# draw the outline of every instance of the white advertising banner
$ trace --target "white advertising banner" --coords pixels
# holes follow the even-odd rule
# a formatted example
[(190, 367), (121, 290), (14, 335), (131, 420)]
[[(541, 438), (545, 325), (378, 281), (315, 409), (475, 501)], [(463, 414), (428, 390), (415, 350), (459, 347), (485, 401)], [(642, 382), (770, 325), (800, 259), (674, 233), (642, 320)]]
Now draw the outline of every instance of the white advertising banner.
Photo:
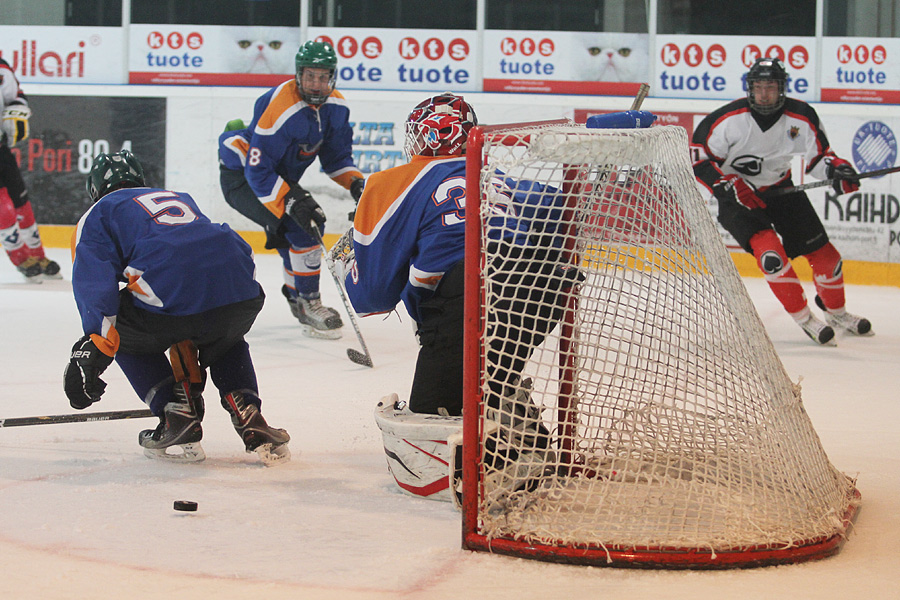
[(484, 91), (505, 92), (585, 94), (634, 96), (642, 82), (647, 82), (649, 77), (648, 34), (588, 32), (524, 31), (487, 30), (484, 37)]
[(7, 26), (0, 24), (0, 55), (11, 67), (20, 83), (90, 83), (119, 84), (126, 83), (124, 35), (122, 28), (96, 27)]
[(193, 25), (151, 25), (130, 25), (129, 72), (129, 83), (150, 84), (261, 86), (273, 86), (293, 76), (295, 72), (294, 60), (299, 46), (299, 29), (295, 27), (209, 26)]
[(806, 101), (815, 101), (815, 82), (816, 70), (815, 37), (785, 38), (740, 36), (668, 35), (657, 35), (656, 80), (651, 86), (652, 96), (674, 98), (718, 98), (732, 100), (746, 95), (745, 74), (756, 59), (762, 56), (777, 57), (784, 61), (789, 77), (787, 95)]
[(481, 90), (481, 82), (478, 76), (475, 49), (476, 32), (469, 30), (427, 30), (309, 27), (308, 38), (333, 44), (338, 57), (338, 87), (346, 89), (399, 90), (423, 90), (465, 92)]
[(831, 102), (851, 102), (900, 104), (900, 71), (896, 68), (897, 60), (900, 56), (900, 39), (890, 38), (846, 38), (824, 38), (822, 42), (821, 100)]

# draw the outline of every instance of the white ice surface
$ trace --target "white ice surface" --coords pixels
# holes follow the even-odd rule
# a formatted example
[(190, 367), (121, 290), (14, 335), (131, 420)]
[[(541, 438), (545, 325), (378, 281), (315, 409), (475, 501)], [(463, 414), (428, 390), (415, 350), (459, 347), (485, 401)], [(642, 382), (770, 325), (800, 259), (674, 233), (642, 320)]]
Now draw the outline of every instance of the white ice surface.
[[(376, 368), (358, 367), (345, 357), (346, 348), (359, 346), (349, 326), (340, 341), (303, 338), (279, 292), (281, 278), (276, 255), (258, 256), (259, 278), (270, 297), (249, 337), (268, 421), (291, 432), (292, 462), (268, 469), (244, 451), (223, 410), (209, 396), (204, 431), (205, 463), (181, 465), (145, 459), (136, 442), (139, 429), (156, 426), (152, 419), (0, 429), (0, 599), (384, 598), (516, 598), (738, 599), (751, 598), (900, 598), (900, 409), (898, 364), (900, 357), (900, 287), (848, 286), (849, 309), (871, 318), (877, 335), (868, 339), (839, 335), (838, 348), (815, 347), (782, 310), (761, 279), (745, 280), (792, 379), (802, 378), (804, 404), (834, 465), (857, 478), (863, 505), (852, 535), (839, 556), (809, 564), (725, 572), (666, 572), (574, 567), (461, 551), (459, 515), (450, 505), (401, 496), (388, 474), (373, 410), (380, 397), (391, 392), (407, 395), (416, 353), (408, 316), (374, 317), (360, 320)], [(71, 413), (62, 389), (62, 373), (71, 345), (82, 335), (69, 281), (71, 267), (66, 250), (52, 249), (49, 254), (63, 265), (64, 281), (27, 285), (5, 259), (0, 260), (0, 418)], [(105, 374), (109, 386), (102, 402), (88, 410), (122, 410), (142, 407), (116, 365)], [(326, 274), (321, 284), (326, 303), (341, 309), (338, 294)], [(171, 507), (177, 498), (198, 501), (198, 513), (177, 513)]]

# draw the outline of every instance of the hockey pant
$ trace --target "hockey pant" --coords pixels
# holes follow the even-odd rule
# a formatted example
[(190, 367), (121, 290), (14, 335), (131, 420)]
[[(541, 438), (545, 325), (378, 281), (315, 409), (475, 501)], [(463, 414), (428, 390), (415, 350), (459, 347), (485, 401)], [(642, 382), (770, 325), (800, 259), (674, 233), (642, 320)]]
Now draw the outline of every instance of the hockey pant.
[(258, 402), (258, 384), (248, 345), (244, 338), (262, 308), (265, 296), (260, 289), (260, 295), (255, 298), (217, 308), (194, 315), (178, 316), (157, 314), (135, 307), (129, 292), (121, 291), (116, 326), (120, 339), (116, 360), (135, 392), (157, 416), (162, 415), (163, 407), (174, 398), (173, 387), (175, 379), (166, 352), (174, 344), (187, 340), (192, 341), (197, 348), (201, 370), (209, 369), (209, 375), (221, 396), (236, 391), (249, 392), (249, 396)]

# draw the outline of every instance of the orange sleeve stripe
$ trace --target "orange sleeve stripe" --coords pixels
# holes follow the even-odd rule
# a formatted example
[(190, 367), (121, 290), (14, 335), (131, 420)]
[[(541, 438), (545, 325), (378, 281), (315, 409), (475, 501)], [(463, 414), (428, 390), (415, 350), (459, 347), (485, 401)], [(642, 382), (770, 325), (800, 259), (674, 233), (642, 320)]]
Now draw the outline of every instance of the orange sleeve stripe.
[(357, 231), (366, 236), (371, 235), (393, 205), (402, 197), (424, 168), (428, 166), (436, 158), (415, 156), (409, 163), (390, 169), (372, 174), (368, 179), (354, 222), (354, 227)]
[(115, 356), (119, 346), (119, 335), (114, 327), (110, 327), (108, 334), (109, 338), (105, 338), (97, 334), (91, 334), (90, 337), (93, 342), (101, 352), (108, 356)]
[(363, 178), (362, 172), (355, 171), (350, 171), (344, 172), (332, 178), (334, 181), (346, 189), (350, 190), (350, 185), (355, 179), (359, 178)]

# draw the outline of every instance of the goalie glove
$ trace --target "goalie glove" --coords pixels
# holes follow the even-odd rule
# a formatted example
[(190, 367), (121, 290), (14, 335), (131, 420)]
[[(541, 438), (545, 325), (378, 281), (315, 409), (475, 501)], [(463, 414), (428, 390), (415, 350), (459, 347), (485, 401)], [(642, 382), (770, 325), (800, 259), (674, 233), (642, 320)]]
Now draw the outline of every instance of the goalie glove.
[(358, 204), (359, 200), (363, 193), (365, 185), (365, 179), (361, 178), (356, 178), (351, 182), (349, 190), (355, 202)]
[(64, 375), (64, 389), (71, 406), (76, 409), (81, 410), (100, 400), (107, 384), (99, 377), (112, 362), (113, 358), (103, 353), (92, 340), (90, 335), (85, 335), (74, 344), (69, 363), (66, 367)]
[(828, 164), (826, 171), (826, 175), (828, 179), (833, 179), (832, 186), (838, 195), (854, 192), (860, 189), (858, 174), (851, 164), (847, 161), (837, 157), (833, 157)]
[(751, 210), (756, 209), (762, 209), (766, 208), (766, 203), (758, 196), (754, 187), (739, 176), (735, 174), (724, 175), (715, 182), (713, 186), (713, 193), (718, 200), (724, 202), (735, 202)]
[(11, 147), (24, 140), (29, 136), (29, 119), (31, 115), (31, 110), (28, 106), (21, 104), (13, 104), (4, 108), (0, 117), (0, 127), (8, 145)]
[(325, 213), (309, 192), (298, 185), (292, 185), (284, 199), (285, 213), (297, 223), (300, 227), (314, 238), (318, 237), (318, 232), (314, 228), (322, 229), (326, 221)]
[(353, 228), (349, 228), (332, 247), (329, 254), (334, 268), (335, 275), (344, 283), (347, 274), (355, 267), (355, 251), (353, 243)]

